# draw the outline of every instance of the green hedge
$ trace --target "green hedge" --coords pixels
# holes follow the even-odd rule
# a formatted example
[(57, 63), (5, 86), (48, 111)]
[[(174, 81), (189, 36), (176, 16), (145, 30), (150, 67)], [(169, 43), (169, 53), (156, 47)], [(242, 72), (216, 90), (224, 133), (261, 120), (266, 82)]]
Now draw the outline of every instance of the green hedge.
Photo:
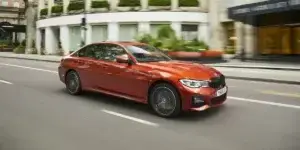
[(25, 51), (26, 47), (22, 45), (20, 45), (14, 49), (13, 52), (17, 54), (25, 54)]
[(141, 6), (140, 0), (120, 0), (118, 6), (123, 7), (134, 7)]
[(83, 10), (85, 6), (83, 1), (71, 1), (69, 5), (68, 6), (68, 11), (70, 11)]
[(100, 0), (96, 1), (92, 1), (91, 7), (94, 8), (109, 8), (109, 4), (107, 0), (103, 1), (98, 1)]
[(198, 0), (179, 0), (179, 6), (182, 7), (198, 7), (199, 5), (199, 4)]
[(149, 6), (171, 6), (171, 0), (149, 0)]
[(40, 10), (40, 15), (42, 16), (46, 16), (48, 13), (48, 8), (45, 8)]
[(57, 14), (63, 13), (63, 6), (61, 5), (55, 5), (57, 6), (53, 6), (51, 10), (51, 13), (59, 13)]

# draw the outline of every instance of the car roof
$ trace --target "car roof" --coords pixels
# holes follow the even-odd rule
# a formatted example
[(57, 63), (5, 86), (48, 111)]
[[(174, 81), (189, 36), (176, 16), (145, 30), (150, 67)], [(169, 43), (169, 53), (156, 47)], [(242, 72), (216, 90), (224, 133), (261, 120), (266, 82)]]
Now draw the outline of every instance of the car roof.
[(93, 43), (94, 44), (115, 44), (124, 46), (137, 45), (147, 45), (147, 44), (139, 42), (129, 41), (103, 41), (105, 42), (101, 42)]

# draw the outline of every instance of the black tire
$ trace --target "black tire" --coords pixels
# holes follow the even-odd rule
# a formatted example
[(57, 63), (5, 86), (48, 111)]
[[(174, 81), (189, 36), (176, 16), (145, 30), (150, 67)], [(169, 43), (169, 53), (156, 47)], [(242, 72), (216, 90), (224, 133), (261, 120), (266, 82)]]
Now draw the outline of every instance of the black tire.
[[(155, 85), (152, 89), (151, 88), (149, 99), (149, 103), (151, 107), (157, 115), (163, 117), (167, 118), (174, 117), (178, 116), (181, 112), (181, 102), (179, 94), (175, 88), (171, 85), (166, 83), (163, 83)], [(163, 106), (158, 106), (160, 105), (165, 105)], [(167, 104), (168, 106), (170, 108), (167, 108)], [(161, 108), (164, 107), (166, 108)]]
[(67, 91), (72, 95), (77, 95), (81, 94), (82, 90), (80, 78), (77, 72), (75, 71), (71, 71), (67, 73), (65, 82)]

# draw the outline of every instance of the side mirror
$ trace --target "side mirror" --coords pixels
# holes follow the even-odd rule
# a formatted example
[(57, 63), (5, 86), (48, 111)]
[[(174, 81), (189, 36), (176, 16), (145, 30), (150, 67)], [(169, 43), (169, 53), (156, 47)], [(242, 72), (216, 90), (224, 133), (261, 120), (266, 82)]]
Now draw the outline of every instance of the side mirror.
[(132, 63), (133, 62), (129, 59), (128, 55), (121, 55), (116, 57), (116, 61), (119, 63), (127, 63), (131, 65)]

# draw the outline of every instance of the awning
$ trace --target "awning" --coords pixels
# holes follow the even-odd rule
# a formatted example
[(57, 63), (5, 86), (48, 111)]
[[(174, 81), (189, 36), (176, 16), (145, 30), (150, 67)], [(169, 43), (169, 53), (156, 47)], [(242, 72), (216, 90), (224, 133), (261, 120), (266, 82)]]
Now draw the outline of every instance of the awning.
[(293, 10), (298, 9), (300, 9), (300, 0), (268, 0), (266, 1), (237, 6), (229, 8), (228, 9), (228, 16), (230, 19), (237, 20), (243, 20), (248, 16), (252, 16), (264, 14), (281, 12)]
[(26, 32), (26, 26), (24, 25), (12, 24), (8, 22), (0, 22), (0, 28), (5, 31), (8, 32)]

